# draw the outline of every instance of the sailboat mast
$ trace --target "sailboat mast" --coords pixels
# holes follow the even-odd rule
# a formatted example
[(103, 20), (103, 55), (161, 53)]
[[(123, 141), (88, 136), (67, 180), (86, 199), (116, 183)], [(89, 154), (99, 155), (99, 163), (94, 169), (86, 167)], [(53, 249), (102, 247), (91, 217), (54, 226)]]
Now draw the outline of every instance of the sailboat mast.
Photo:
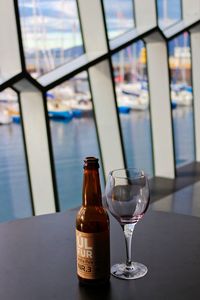
[(164, 24), (167, 24), (168, 20), (168, 11), (167, 0), (163, 0), (163, 18)]
[(36, 0), (32, 0), (33, 17), (34, 21), (33, 30), (34, 37), (35, 49), (35, 65), (36, 73), (39, 74), (40, 72), (40, 60), (39, 56), (38, 39), (38, 28), (37, 11), (37, 5)]

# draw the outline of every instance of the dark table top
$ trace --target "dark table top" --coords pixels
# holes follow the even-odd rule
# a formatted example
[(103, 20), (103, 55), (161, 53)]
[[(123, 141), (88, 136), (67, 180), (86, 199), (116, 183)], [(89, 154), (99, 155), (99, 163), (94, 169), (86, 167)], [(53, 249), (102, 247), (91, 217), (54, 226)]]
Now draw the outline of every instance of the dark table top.
[[(174, 300), (187, 300), (200, 299), (200, 218), (161, 212), (149, 211), (136, 227), (133, 239), (133, 253), (134, 259), (147, 265), (149, 270), (146, 276), (137, 280), (125, 281), (111, 277), (110, 285), (106, 287), (87, 288), (79, 286), (76, 274), (75, 243), (75, 209), (67, 212), (37, 217), (6, 223), (0, 225), (0, 300), (53, 300), (111, 299), (115, 300), (122, 299)], [(111, 264), (125, 260), (125, 245), (122, 231), (119, 224), (111, 217)]]

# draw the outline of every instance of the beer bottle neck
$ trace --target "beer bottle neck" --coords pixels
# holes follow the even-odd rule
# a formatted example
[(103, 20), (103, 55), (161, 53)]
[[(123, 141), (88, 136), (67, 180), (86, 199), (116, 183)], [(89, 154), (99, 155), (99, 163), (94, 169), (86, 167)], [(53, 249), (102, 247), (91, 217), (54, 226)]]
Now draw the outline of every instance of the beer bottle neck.
[(101, 192), (100, 181), (99, 176), (98, 169), (85, 169), (84, 171), (83, 190), (83, 206), (102, 206)]

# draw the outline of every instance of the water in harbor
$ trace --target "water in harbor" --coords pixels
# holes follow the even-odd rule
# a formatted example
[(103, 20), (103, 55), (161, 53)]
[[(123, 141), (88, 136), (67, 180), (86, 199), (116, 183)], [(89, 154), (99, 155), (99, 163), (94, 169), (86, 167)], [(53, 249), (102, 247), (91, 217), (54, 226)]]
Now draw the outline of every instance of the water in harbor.
[(19, 218), (27, 217), (32, 215), (32, 212), (30, 202), (29, 188), (26, 167), (24, 152), (22, 135), (21, 126), (13, 123), (9, 125), (1, 125), (0, 128), (0, 220), (1, 222), (12, 219)]
[[(55, 121), (51, 121), (50, 124), (53, 147), (54, 159), (55, 159), (56, 175), (61, 211), (62, 210), (80, 205), (82, 197), (82, 183), (83, 165), (83, 161), (86, 156), (93, 156), (100, 157), (94, 121), (93, 116), (82, 118), (76, 118), (66, 123)], [(101, 169), (101, 181), (103, 186), (102, 167)]]
[(178, 107), (172, 111), (173, 123), (174, 145), (176, 164), (177, 167), (193, 161), (195, 160), (194, 134), (193, 110), (192, 106), (188, 106), (190, 107)]
[(153, 177), (153, 168), (152, 145), (151, 137), (150, 120), (150, 114), (148, 110), (143, 111), (131, 111), (130, 114), (120, 114), (120, 122), (121, 124), (123, 141), (127, 165), (130, 167), (134, 167), (142, 169), (147, 173), (149, 177)]
[[(61, 1), (57, 0), (48, 1), (40, 0), (32, 3), (28, 0), (18, 0), (23, 36), (23, 42), (28, 69), (37, 73), (47, 71), (57, 66), (66, 62), (69, 58), (79, 56), (83, 51), (76, 4), (74, 0), (67, 1), (71, 8), (64, 11)], [(50, 121), (58, 191), (61, 211), (79, 205), (81, 201), (82, 175), (82, 166), (84, 157), (90, 155), (100, 157), (94, 121), (92, 117), (72, 119), (69, 123)], [(21, 127), (18, 123), (8, 125), (0, 126), (0, 221), (26, 217), (32, 215), (29, 190)], [(143, 168), (151, 177), (153, 173), (153, 164), (151, 135), (149, 111), (138, 112), (133, 111), (129, 114), (120, 115), (121, 128), (127, 165)], [(173, 122), (175, 141), (176, 164), (179, 165), (194, 160), (193, 111), (191, 107), (180, 107), (173, 110)], [(133, 26), (133, 12), (131, 0), (123, 1), (119, 0), (115, 2), (104, 0), (104, 5), (106, 1), (111, 7), (106, 10), (107, 23), (110, 37), (125, 31)], [(181, 17), (180, 0), (157, 0), (159, 19), (160, 25), (165, 26), (177, 22)], [(189, 46), (181, 35), (178, 42), (169, 45), (169, 54), (173, 55), (175, 45)], [(121, 3), (121, 15), (117, 13)], [(103, 188), (103, 177), (101, 171), (101, 180)], [(34, 51), (38, 46), (42, 49)], [(42, 28), (41, 20), (45, 21)], [(142, 49), (136, 49), (136, 54)], [(40, 70), (42, 66), (45, 70)], [(36, 21), (39, 16), (39, 22)]]
[[(99, 157), (99, 152), (94, 121), (92, 117), (86, 118), (75, 118), (67, 123), (50, 121), (50, 125), (52, 136), (54, 157), (56, 168), (56, 174), (61, 210), (77, 206), (81, 203), (82, 174), (82, 167), (84, 156), (93, 155)], [(20, 124), (11, 124), (9, 125), (0, 126), (0, 221), (4, 221), (12, 219), (26, 217), (31, 215), (31, 209), (27, 175), (21, 128)], [(153, 170), (152, 150), (151, 141), (149, 111), (137, 112), (132, 111), (129, 115), (120, 115), (123, 139), (125, 144), (125, 151), (127, 158), (128, 165), (144, 168), (148, 174), (152, 174)], [(176, 160), (179, 165), (194, 160), (193, 123), (193, 115), (191, 107), (180, 107), (173, 110), (175, 140)], [(102, 188), (103, 186), (103, 180), (101, 175)]]

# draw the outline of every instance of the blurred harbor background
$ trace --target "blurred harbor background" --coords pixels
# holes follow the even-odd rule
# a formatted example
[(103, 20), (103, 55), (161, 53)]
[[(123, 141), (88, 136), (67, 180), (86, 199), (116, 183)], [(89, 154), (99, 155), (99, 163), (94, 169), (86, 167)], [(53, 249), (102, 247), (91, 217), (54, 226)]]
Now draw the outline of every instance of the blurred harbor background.
[[(87, 72), (82, 73), (51, 90), (47, 94), (47, 103), (53, 148), (59, 199), (61, 210), (77, 206), (81, 203), (82, 171), (82, 163), (85, 156), (100, 156), (94, 118), (94, 114)], [(75, 0), (18, 0), (27, 71), (35, 78), (37, 78), (63, 64), (83, 54), (83, 45)], [(153, 162), (151, 133), (150, 102), (148, 88), (147, 59), (145, 45), (142, 40), (116, 53), (112, 58), (112, 61), (118, 110), (127, 165), (143, 168), (149, 175), (153, 176)], [(31, 212), (30, 197), (25, 158), (19, 106), (17, 95), (14, 91), (8, 89), (0, 93), (0, 196), (0, 221), (30, 216)], [(169, 54), (171, 103), (173, 124), (176, 163), (177, 167), (194, 160), (193, 97), (191, 79), (190, 35), (186, 32), (168, 43)], [(134, 14), (131, 0), (104, 0), (104, 4), (108, 34), (110, 39), (114, 38), (134, 27)], [(170, 26), (181, 19), (181, 12), (180, 1), (174, 0), (157, 0), (159, 19), (159, 24), (161, 28)], [(101, 167), (101, 173), (102, 191), (105, 186)]]

